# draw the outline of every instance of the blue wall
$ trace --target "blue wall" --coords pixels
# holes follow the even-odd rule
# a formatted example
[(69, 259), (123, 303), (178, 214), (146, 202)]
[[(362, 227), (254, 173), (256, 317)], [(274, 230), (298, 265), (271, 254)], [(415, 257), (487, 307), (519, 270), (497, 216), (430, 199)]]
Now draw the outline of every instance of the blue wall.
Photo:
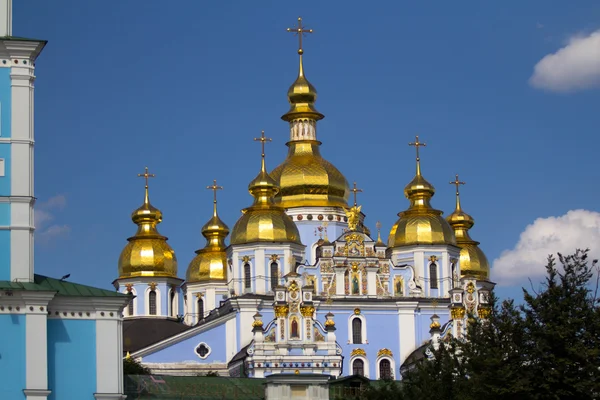
[[(224, 323), (204, 332), (147, 356), (143, 356), (143, 362), (154, 362), (161, 363), (172, 362), (195, 361), (199, 363), (226, 362), (226, 334), (225, 323)], [(206, 343), (211, 348), (211, 352), (206, 359), (201, 359), (195, 352), (195, 348), (202, 342)]]
[(11, 254), (10, 247), (10, 230), (0, 230), (0, 280), (11, 281), (11, 267), (10, 260)]
[(11, 196), (11, 181), (10, 177), (11, 171), (11, 148), (9, 143), (0, 143), (0, 159), (4, 159), (5, 171), (5, 175), (0, 177), (0, 196)]
[(23, 391), (26, 385), (26, 366), (25, 351), (26, 329), (26, 322), (25, 315), (12, 315), (0, 315), (0, 330), (1, 334), (0, 357), (0, 376), (2, 380), (2, 388), (0, 392), (1, 399), (24, 399)]
[(6, 138), (11, 136), (11, 94), (12, 92), (10, 76), (10, 68), (0, 68), (0, 107), (1, 111), (0, 118), (0, 137)]
[(92, 320), (74, 320), (48, 319), (48, 387), (52, 392), (49, 397), (50, 400), (71, 400), (92, 399), (91, 393), (96, 393), (96, 322)]

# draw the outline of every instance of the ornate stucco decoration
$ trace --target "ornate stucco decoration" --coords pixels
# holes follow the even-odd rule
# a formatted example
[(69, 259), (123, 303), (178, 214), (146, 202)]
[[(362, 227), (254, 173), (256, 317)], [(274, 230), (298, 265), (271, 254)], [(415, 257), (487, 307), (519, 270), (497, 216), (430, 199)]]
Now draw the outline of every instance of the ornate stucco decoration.
[(358, 348), (354, 349), (353, 349), (351, 353), (351, 357), (358, 356), (362, 356), (366, 357), (366, 353), (364, 349)]
[(393, 354), (391, 350), (386, 348), (383, 348), (378, 351), (377, 356), (378, 357), (386, 356), (393, 357)]

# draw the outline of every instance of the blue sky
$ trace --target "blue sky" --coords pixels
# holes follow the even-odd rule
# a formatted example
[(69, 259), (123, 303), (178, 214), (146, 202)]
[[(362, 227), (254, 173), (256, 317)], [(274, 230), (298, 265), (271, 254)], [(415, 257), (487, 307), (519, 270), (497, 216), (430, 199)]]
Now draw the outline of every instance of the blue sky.
[[(143, 180), (135, 176), (147, 165), (158, 176), (151, 181), (151, 202), (165, 213), (160, 228), (177, 253), (182, 277), (195, 250), (205, 245), (199, 229), (210, 216), (212, 193), (204, 188), (215, 179), (226, 188), (219, 195), (219, 212), (231, 228), (250, 199), (246, 186), (259, 169), (260, 146), (251, 141), (263, 130), (274, 140), (267, 148), (267, 164), (271, 170), (285, 158), (288, 127), (279, 117), (287, 111), (286, 91), (297, 75), (296, 37), (284, 31), (301, 15), (306, 25), (316, 31), (305, 40), (305, 65), (307, 76), (319, 92), (317, 108), (327, 117), (318, 124), (323, 155), (365, 191), (359, 198), (372, 230), (379, 219), (385, 236), (407, 203), (402, 190), (414, 175), (414, 149), (407, 146), (417, 133), (428, 145), (422, 152), (423, 175), (438, 189), (432, 203), (447, 214), (454, 208), (454, 188), (447, 183), (457, 174), (468, 183), (461, 189), (463, 208), (477, 220), (472, 234), (493, 263), (504, 251), (511, 251), (498, 265), (499, 295), (519, 296), (518, 286), (527, 283), (526, 275), (537, 276), (547, 251), (571, 251), (600, 239), (600, 226), (597, 152), (600, 121), (596, 58), (585, 48), (587, 37), (600, 28), (600, 2), (581, 0), (575, 8), (567, 1), (451, 2), (377, 2), (375, 6), (356, 1), (251, 2), (239, 1), (115, 2), (54, 0), (50, 2), (15, 1), (13, 34), (50, 41), (36, 64), (36, 191), (38, 198), (38, 229), (35, 272), (59, 277), (69, 272), (73, 281), (109, 288), (116, 275), (119, 253), (135, 230), (129, 214), (143, 201)], [(582, 48), (542, 63), (539, 77), (530, 81), (538, 62), (574, 42), (573, 37), (583, 40)], [(582, 52), (588, 56), (585, 61), (562, 60)]]

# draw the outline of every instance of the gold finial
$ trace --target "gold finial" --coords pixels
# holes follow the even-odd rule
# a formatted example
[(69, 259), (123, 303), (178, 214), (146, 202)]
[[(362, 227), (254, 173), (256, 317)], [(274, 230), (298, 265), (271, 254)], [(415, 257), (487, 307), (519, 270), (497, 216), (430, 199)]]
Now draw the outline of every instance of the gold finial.
[(126, 354), (126, 359), (130, 359), (131, 357), (130, 353), (128, 350)]
[(419, 137), (418, 134), (415, 138), (415, 142), (411, 142), (410, 141), (409, 146), (415, 146), (416, 150), (416, 161), (417, 165), (416, 169), (417, 173), (416, 172), (417, 176), (421, 176), (420, 164), (419, 147), (426, 147), (426, 143), (419, 142)]
[(261, 163), (261, 170), (262, 172), (266, 172), (265, 161), (265, 143), (267, 142), (271, 142), (272, 140), (271, 138), (267, 138), (266, 139), (264, 129), (261, 133), (261, 137), (259, 138), (254, 138), (254, 141), (258, 141), (261, 142), (261, 155), (262, 159)]
[(148, 191), (149, 187), (148, 184), (148, 180), (149, 178), (153, 178), (157, 175), (153, 174), (149, 174), (148, 172), (148, 168), (146, 165), (144, 174), (137, 174), (138, 177), (144, 177), (145, 179), (145, 199), (144, 204), (149, 204), (149, 198)]
[(376, 224), (376, 228), (378, 233), (377, 242), (375, 243), (379, 244), (383, 244), (383, 242), (381, 238), (381, 229), (382, 225), (380, 221), (377, 221)]
[(456, 210), (461, 210), (459, 192), (459, 187), (460, 185), (464, 185), (467, 183), (463, 181), (459, 181), (459, 176), (457, 173), (455, 176), (455, 180), (448, 183), (455, 185), (456, 187)]
[(363, 192), (363, 190), (362, 189), (358, 189), (357, 186), (356, 182), (354, 182), (353, 185), (353, 189), (350, 190), (353, 192), (354, 200), (354, 205), (356, 208), (357, 204), (357, 193), (359, 192)]
[(302, 24), (302, 18), (298, 16), (298, 23), (296, 27), (292, 28), (287, 28), (287, 32), (289, 32), (293, 33), (298, 36), (299, 40), (299, 44), (298, 53), (301, 57), (303, 53), (303, 38), (304, 34), (309, 33), (313, 33), (313, 29), (303, 29), (305, 28)]
[(213, 180), (213, 185), (205, 187), (208, 189), (213, 190), (213, 216), (217, 217), (217, 190), (223, 190), (223, 187), (217, 185), (217, 179)]

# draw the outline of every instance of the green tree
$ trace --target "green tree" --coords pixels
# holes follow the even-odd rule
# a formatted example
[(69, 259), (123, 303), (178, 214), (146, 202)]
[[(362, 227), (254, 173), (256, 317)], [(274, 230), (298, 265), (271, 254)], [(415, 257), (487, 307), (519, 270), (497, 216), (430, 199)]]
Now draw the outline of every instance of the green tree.
[(433, 358), (418, 365), (404, 377), (402, 393), (388, 394), (388, 397), (376, 397), (377, 389), (371, 390), (365, 399), (429, 399), (433, 400), (476, 399), (494, 400), (507, 399), (543, 400), (550, 399), (600, 399), (600, 309), (597, 297), (599, 275), (595, 261), (589, 263), (587, 250), (577, 250), (573, 255), (567, 256), (558, 255), (561, 267), (556, 266), (556, 260), (552, 255), (548, 259), (545, 281), (539, 294), (523, 289), (524, 304), (517, 307), (512, 300), (499, 301), (493, 294), (490, 299), (491, 309), (489, 317), (485, 320), (471, 318), (467, 330), (467, 340), (452, 339), (432, 352)]
[(150, 369), (142, 364), (142, 363), (136, 360), (132, 357), (126, 357), (123, 362), (123, 367), (124, 375), (150, 375), (151, 373)]

